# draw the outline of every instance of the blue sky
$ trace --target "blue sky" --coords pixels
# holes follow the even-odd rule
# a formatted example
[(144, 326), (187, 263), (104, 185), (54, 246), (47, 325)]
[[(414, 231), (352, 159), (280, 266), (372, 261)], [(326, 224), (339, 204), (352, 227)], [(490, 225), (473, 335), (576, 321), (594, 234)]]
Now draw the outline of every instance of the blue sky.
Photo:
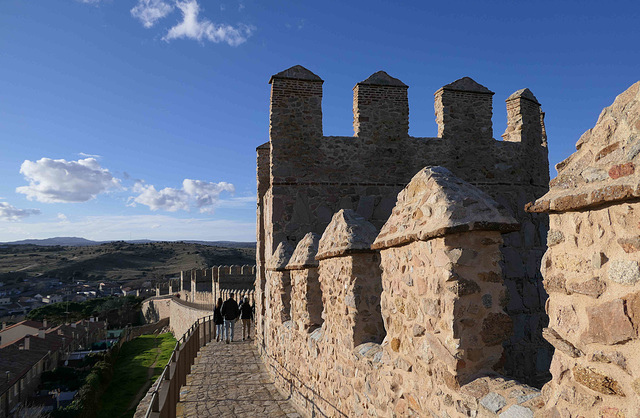
[(381, 69), (409, 85), (411, 136), (435, 136), (437, 130), (433, 114), (433, 93), (443, 85), (467, 75), (494, 91), (494, 137), (499, 139), (506, 126), (505, 99), (514, 91), (528, 86), (538, 98), (546, 114), (552, 178), (555, 164), (571, 154), (580, 135), (593, 126), (602, 108), (640, 78), (640, 5), (634, 1), (595, 2), (591, 1), (459, 1), (437, 2), (328, 1), (98, 0), (3, 0), (0, 8), (0, 241), (59, 236), (81, 236), (89, 239), (226, 240), (255, 240), (255, 148), (268, 140), (269, 76), (294, 65), (303, 65), (324, 79), (324, 135), (352, 135), (352, 86)]

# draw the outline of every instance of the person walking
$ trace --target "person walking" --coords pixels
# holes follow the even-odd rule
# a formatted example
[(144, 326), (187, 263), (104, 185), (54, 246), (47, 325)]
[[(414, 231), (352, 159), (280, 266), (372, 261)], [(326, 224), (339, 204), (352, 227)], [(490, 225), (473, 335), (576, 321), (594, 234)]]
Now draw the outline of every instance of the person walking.
[(216, 333), (216, 341), (223, 341), (223, 328), (224, 320), (222, 315), (221, 310), (223, 303), (222, 298), (218, 298), (216, 305), (214, 309), (214, 321)]
[(242, 340), (245, 341), (245, 338), (250, 341), (250, 334), (251, 322), (253, 319), (253, 307), (250, 305), (248, 297), (245, 296), (239, 308), (240, 312), (240, 317), (242, 321)]
[(222, 305), (221, 309), (221, 313), (224, 319), (225, 339), (227, 344), (233, 341), (234, 333), (234, 323), (237, 318), (239, 314), (239, 310), (237, 302), (234, 299), (234, 295), (232, 292), (229, 297)]

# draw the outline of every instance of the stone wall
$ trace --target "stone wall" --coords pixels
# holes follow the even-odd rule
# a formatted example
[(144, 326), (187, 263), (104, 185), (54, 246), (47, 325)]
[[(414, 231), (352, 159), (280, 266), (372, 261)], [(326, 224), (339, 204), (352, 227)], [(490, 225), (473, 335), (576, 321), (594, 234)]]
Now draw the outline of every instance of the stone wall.
[(156, 288), (156, 295), (178, 295), (182, 300), (193, 303), (212, 305), (219, 297), (228, 298), (230, 293), (235, 293), (250, 297), (253, 300), (256, 277), (256, 267), (247, 265), (242, 266), (233, 265), (229, 266), (215, 266), (208, 269), (197, 269), (180, 272), (180, 279), (166, 283), (159, 283)]
[[(547, 295), (541, 284), (540, 261), (545, 248), (548, 220), (547, 214), (524, 212), (524, 205), (547, 193), (549, 180), (546, 140), (542, 113), (537, 99), (526, 88), (515, 93), (507, 99), (509, 121), (505, 141), (494, 141), (492, 126), (492, 92), (469, 78), (460, 79), (438, 90), (435, 97), (436, 119), (439, 125), (439, 138), (408, 137), (408, 88), (400, 81), (383, 72), (376, 73), (354, 87), (354, 136), (325, 137), (322, 133), (322, 79), (298, 65), (271, 77), (270, 142), (258, 147), (258, 171), (257, 268), (258, 312), (265, 313), (266, 260), (281, 242), (288, 242), (292, 249), (309, 231), (321, 235), (334, 214), (341, 209), (352, 209), (378, 229), (387, 221), (400, 191), (419, 170), (428, 165), (445, 166), (457, 176), (479, 188), (509, 210), (522, 226), (520, 230), (504, 235), (501, 249), (504, 260), (503, 276), (511, 299), (506, 309), (519, 330), (507, 341), (506, 366), (510, 374), (538, 386), (547, 380), (552, 348), (542, 339), (542, 329), (548, 324), (543, 308)], [(259, 340), (266, 331), (258, 316), (257, 330)]]
[[(502, 377), (497, 372), (503, 370), (503, 342), (511, 332), (512, 320), (503, 310), (507, 297), (501, 271), (501, 234), (519, 228), (516, 220), (486, 194), (440, 167), (421, 170), (398, 196), (398, 203), (381, 231), (353, 210), (341, 210), (335, 214), (317, 244), (312, 234), (308, 234), (293, 251), (282, 242), (267, 264), (265, 288), (266, 315), (263, 319), (266, 332), (259, 346), (263, 357), (281, 390), (287, 393), (306, 415), (338, 417), (365, 416), (496, 416), (500, 413), (529, 417), (542, 406), (539, 390)], [(317, 269), (321, 293), (311, 295), (322, 302), (322, 325), (308, 326), (296, 312), (303, 311), (310, 296), (296, 290), (297, 280), (289, 289), (283, 276), (310, 277)], [(290, 316), (281, 314), (287, 308), (282, 302), (284, 292), (291, 292)]]
[(176, 298), (172, 298), (170, 306), (170, 322), (169, 327), (174, 336), (178, 339), (199, 319), (212, 315), (213, 311), (210, 309), (204, 309), (190, 305)]
[(178, 298), (173, 295), (166, 295), (168, 296), (154, 297), (145, 300), (142, 304), (142, 315), (146, 324), (155, 324), (164, 321), (168, 321), (169, 328), (176, 338), (180, 338), (197, 319), (212, 315), (212, 311), (211, 307), (201, 306), (187, 302)]
[(165, 296), (154, 297), (144, 300), (141, 307), (141, 311), (144, 322), (148, 324), (157, 322), (163, 319), (170, 317), (171, 311), (170, 307), (172, 298), (170, 294)]
[(635, 169), (640, 162), (640, 81), (617, 97), (611, 106), (603, 110), (595, 127), (586, 132), (577, 143), (577, 152), (557, 165), (558, 175), (552, 182), (550, 192), (529, 207), (529, 211), (550, 213), (549, 247), (542, 261), (545, 288), (549, 293), (547, 306), (550, 322), (544, 335), (556, 348), (551, 367), (553, 378), (543, 389), (546, 401), (545, 416), (566, 416), (637, 417), (640, 410), (640, 340), (638, 333), (640, 326), (640, 202), (640, 174)]
[[(385, 73), (377, 73), (354, 90), (354, 137), (322, 137), (318, 122), (321, 79), (298, 66), (271, 78), (296, 77), (295, 87), (277, 91), (279, 107), (307, 81), (315, 83), (287, 111), (271, 110), (278, 123), (272, 124), (268, 170), (265, 166), (266, 147), (259, 148), (258, 269), (259, 310), (258, 347), (281, 391), (288, 393), (303, 413), (310, 416), (549, 417), (637, 417), (640, 409), (640, 170), (640, 81), (621, 94), (577, 144), (577, 152), (556, 166), (558, 174), (545, 194), (546, 134), (538, 101), (527, 88), (516, 92), (507, 99), (508, 126), (500, 143), (492, 139), (490, 91), (465, 77), (436, 92), (436, 110), (440, 138), (405, 138), (404, 87)], [(540, 384), (548, 373), (549, 353), (542, 336), (556, 348), (550, 367), (551, 380), (540, 390), (524, 383)], [(287, 137), (286, 117), (296, 122), (296, 131)], [(417, 169), (420, 162), (435, 162), (448, 166)], [(390, 112), (375, 109), (377, 98), (382, 108), (391, 96)], [(402, 181), (414, 168), (417, 172), (407, 186)], [(308, 117), (292, 116), (296, 108)]]

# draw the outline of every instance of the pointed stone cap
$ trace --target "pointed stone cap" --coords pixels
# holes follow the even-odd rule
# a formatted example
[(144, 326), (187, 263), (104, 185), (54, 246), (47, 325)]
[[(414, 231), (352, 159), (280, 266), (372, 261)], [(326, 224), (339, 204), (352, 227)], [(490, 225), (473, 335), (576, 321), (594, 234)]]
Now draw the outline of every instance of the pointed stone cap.
[(318, 251), (320, 235), (309, 231), (297, 245), (289, 262), (286, 268), (288, 270), (298, 270), (311, 267), (317, 267), (319, 264), (315, 257)]
[(488, 94), (495, 94), (484, 86), (478, 83), (469, 77), (464, 77), (442, 87), (440, 90), (449, 90), (470, 92)]
[(611, 106), (604, 108), (595, 126), (583, 134), (576, 145), (577, 151), (556, 166), (559, 175), (550, 182), (549, 192), (525, 208), (528, 212), (554, 212), (559, 213), (600, 206), (609, 203), (640, 199), (640, 80), (617, 97)]
[(384, 71), (379, 71), (370, 76), (365, 80), (356, 84), (360, 85), (367, 85), (386, 86), (405, 87), (409, 87), (398, 79), (390, 76)]
[(268, 261), (266, 265), (267, 270), (276, 271), (281, 271), (285, 270), (288, 263), (293, 253), (293, 249), (289, 243), (283, 240), (278, 246), (274, 252), (272, 256)]
[(519, 229), (519, 224), (508, 212), (506, 208), (500, 205), (484, 192), (453, 175), (448, 169), (438, 166), (426, 167), (416, 174), (407, 186), (399, 193), (396, 205), (372, 246), (373, 249), (381, 249), (406, 244), (414, 241), (431, 239), (453, 233), (475, 230), (494, 230), (504, 232), (510, 232)]
[(323, 82), (321, 78), (304, 67), (300, 65), (296, 65), (281, 72), (271, 76), (268, 84), (272, 84), (273, 79), (290, 79), (310, 81), (314, 81)]
[(318, 253), (315, 260), (322, 260), (328, 258), (354, 253), (371, 251), (371, 245), (378, 234), (377, 229), (363, 217), (350, 209), (342, 209), (333, 215), (333, 217), (320, 239)]
[(506, 101), (515, 100), (513, 99), (522, 98), (527, 99), (536, 103), (536, 104), (540, 104), (537, 99), (533, 94), (528, 88), (524, 88), (516, 91), (507, 98)]

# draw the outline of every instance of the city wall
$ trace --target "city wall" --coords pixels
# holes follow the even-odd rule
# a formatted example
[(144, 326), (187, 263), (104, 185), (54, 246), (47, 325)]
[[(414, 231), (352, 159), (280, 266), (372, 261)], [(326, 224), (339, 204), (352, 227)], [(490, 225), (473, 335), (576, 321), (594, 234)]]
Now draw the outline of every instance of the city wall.
[[(547, 296), (538, 267), (545, 249), (548, 220), (547, 214), (524, 212), (524, 205), (547, 193), (549, 180), (546, 135), (540, 103), (528, 89), (518, 90), (506, 100), (508, 125), (502, 141), (494, 140), (491, 117), (493, 92), (467, 77), (444, 86), (435, 93), (435, 109), (439, 136), (435, 138), (412, 137), (408, 135), (408, 86), (382, 71), (355, 85), (353, 95), (354, 137), (323, 137), (322, 124), (322, 79), (303, 67), (295, 66), (271, 77), (270, 141), (258, 148), (257, 293), (266, 296), (266, 263), (281, 241), (294, 248), (309, 231), (321, 235), (336, 212), (341, 209), (352, 209), (379, 230), (390, 216), (398, 194), (418, 171), (427, 166), (444, 166), (457, 176), (480, 189), (509, 211), (521, 225), (520, 229), (504, 235), (501, 247), (504, 263), (502, 274), (509, 293), (508, 313), (519, 330), (506, 341), (505, 366), (509, 374), (539, 387), (550, 378), (548, 371), (553, 349), (542, 337), (542, 329), (548, 324), (543, 305)], [(267, 301), (258, 299), (256, 306), (259, 317), (265, 317)], [(262, 334), (269, 325), (258, 322), (258, 333)]]
[(491, 138), (491, 92), (469, 79), (460, 79), (435, 93), (439, 138), (407, 138), (406, 86), (385, 74), (377, 73), (354, 88), (354, 138), (322, 137), (320, 78), (298, 66), (272, 77), (270, 142), (258, 148), (257, 345), (277, 384), (308, 416), (635, 417), (640, 409), (639, 329), (640, 319), (640, 245), (638, 241), (640, 176), (635, 170), (640, 154), (640, 83), (636, 83), (602, 113), (597, 125), (578, 140), (577, 152), (557, 166), (559, 174), (546, 191), (546, 136), (539, 104), (529, 90), (522, 90), (507, 98), (508, 126), (501, 143)]
[[(164, 295), (146, 299), (142, 304), (142, 314), (147, 324), (153, 324), (162, 323), (163, 327), (168, 325), (170, 330), (176, 338), (180, 338), (193, 324), (198, 319), (212, 315), (212, 309), (211, 305), (203, 305), (184, 301), (174, 295)], [(165, 320), (167, 324), (164, 324)]]
[(180, 271), (180, 279), (173, 279), (156, 285), (156, 296), (169, 295), (178, 295), (183, 300), (188, 302), (206, 305), (212, 305), (220, 296), (225, 300), (232, 293), (242, 297), (247, 296), (253, 300), (253, 292), (255, 280), (255, 266), (246, 265), (242, 266), (230, 265), (232, 266), (215, 266), (208, 269), (199, 269)]

